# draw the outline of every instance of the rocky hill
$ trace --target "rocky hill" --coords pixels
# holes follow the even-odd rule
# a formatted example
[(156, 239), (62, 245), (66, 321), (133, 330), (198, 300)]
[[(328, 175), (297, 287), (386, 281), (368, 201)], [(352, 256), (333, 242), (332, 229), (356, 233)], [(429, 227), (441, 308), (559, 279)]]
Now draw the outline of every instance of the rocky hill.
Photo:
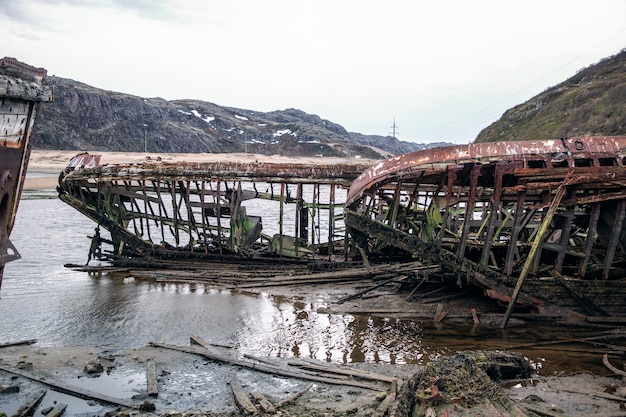
[(144, 98), (117, 92), (103, 90), (69, 79), (48, 76), (47, 83), (54, 88), (54, 101), (41, 106), (32, 137), (33, 148), (52, 149), (137, 152), (198, 153), (251, 152), (270, 155), (309, 156), (315, 155), (347, 157), (381, 158), (388, 152), (404, 153), (441, 144), (420, 144), (399, 141), (391, 137), (367, 135), (349, 132), (340, 125), (296, 109), (289, 109), (265, 113), (221, 106), (198, 100), (179, 100), (169, 101), (159, 98)]
[(479, 133), (476, 142), (482, 142), (543, 139), (587, 135), (626, 135), (626, 48), (618, 54), (605, 59), (594, 65), (581, 70), (574, 76), (525, 102), (506, 111), (500, 119)]

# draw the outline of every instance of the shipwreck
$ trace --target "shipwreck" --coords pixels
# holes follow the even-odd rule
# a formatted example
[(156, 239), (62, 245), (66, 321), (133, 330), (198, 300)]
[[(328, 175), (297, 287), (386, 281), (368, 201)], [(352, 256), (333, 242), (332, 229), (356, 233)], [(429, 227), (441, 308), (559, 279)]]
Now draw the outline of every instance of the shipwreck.
[(429, 280), (482, 289), (487, 296), (508, 304), (504, 326), (514, 305), (541, 313), (547, 304), (565, 306), (592, 317), (624, 316), (626, 250), (626, 136), (596, 136), (534, 141), (473, 144), (436, 148), (397, 156), (367, 167), (356, 164), (176, 163), (152, 160), (130, 165), (100, 165), (98, 155), (78, 154), (59, 177), (59, 198), (110, 232), (111, 239), (100, 239), (113, 247), (102, 257), (115, 265), (181, 258), (205, 262), (296, 264), (308, 266), (321, 263), (334, 268), (385, 268), (392, 271), (403, 265), (402, 274), (417, 280)]
[(0, 58), (0, 286), (5, 264), (20, 257), (19, 253), (10, 240), (10, 236), (16, 215), (30, 156), (30, 137), (40, 102), (52, 101), (52, 89), (42, 84), (48, 71), (41, 68), (36, 68), (10, 57)]
[(580, 309), (592, 316), (620, 315), (624, 312), (626, 226), (624, 220), (626, 205), (626, 136), (613, 137), (586, 137), (536, 141), (487, 143), (445, 147), (407, 154), (381, 162), (362, 173), (351, 186), (346, 201), (345, 223), (354, 243), (369, 259), (413, 259), (441, 265), (443, 274), (458, 285), (474, 285), (484, 288), (487, 295), (509, 302), (508, 315), (513, 304), (520, 301), (540, 311), (546, 302)]

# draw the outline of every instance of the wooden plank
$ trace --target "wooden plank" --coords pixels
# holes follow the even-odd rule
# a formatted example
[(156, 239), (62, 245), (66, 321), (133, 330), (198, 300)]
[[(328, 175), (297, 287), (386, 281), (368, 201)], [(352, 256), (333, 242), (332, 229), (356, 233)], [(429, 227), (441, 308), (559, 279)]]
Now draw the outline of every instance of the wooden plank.
[(241, 385), (235, 374), (232, 374), (230, 381), (230, 385), (237, 405), (245, 414), (256, 414), (257, 410), (256, 408)]
[(232, 349), (233, 345), (228, 344), (212, 343), (205, 341), (202, 337), (198, 336), (190, 336), (190, 341), (192, 344), (196, 344), (205, 348), (206, 349), (211, 349), (215, 347), (218, 347)]
[(157, 397), (158, 395), (157, 372), (157, 368), (155, 359), (148, 359), (146, 363), (147, 367), (146, 376), (147, 374), (147, 394), (152, 397)]
[(6, 367), (0, 366), (0, 371), (2, 371), (22, 377), (39, 383), (49, 387), (59, 392), (79, 398), (89, 400), (94, 400), (109, 404), (131, 408), (139, 408), (139, 404), (116, 398), (84, 389), (53, 382), (36, 377), (24, 371), (13, 370)]
[(599, 306), (594, 303), (582, 292), (565, 279), (566, 278), (556, 271), (553, 271), (551, 275), (555, 277), (557, 280), (584, 309), (588, 314), (603, 316), (610, 316), (606, 311)]
[(476, 189), (480, 172), (480, 166), (475, 166), (472, 170), (470, 179), (468, 199), (466, 205), (464, 213), (464, 219), (460, 244), (457, 251), (457, 258), (464, 258), (466, 249), (471, 220), (473, 218), (476, 196)]
[(27, 403), (21, 406), (12, 417), (29, 417), (33, 415), (44, 397), (47, 391), (45, 390), (38, 394), (31, 400)]
[(579, 266), (578, 274), (582, 279), (586, 275), (587, 267), (591, 253), (596, 237), (597, 226), (600, 214), (600, 204), (594, 204), (590, 215), (589, 226), (588, 225), (587, 236), (583, 252), (584, 256), (581, 260)]
[[(502, 191), (502, 178), (504, 170), (504, 161), (500, 161), (496, 164), (495, 171), (495, 182), (491, 200), (491, 210), (489, 214), (488, 225), (486, 235), (484, 238), (484, 244), (480, 262), (482, 265), (486, 266), (488, 262), (491, 250), (492, 241), (494, 236), (496, 224), (498, 219), (498, 215), (502, 210), (502, 205), (500, 200)], [(503, 221), (506, 222), (508, 217)]]
[(277, 408), (281, 408), (283, 406), (288, 404), (292, 404), (298, 398), (310, 390), (313, 385), (312, 383), (308, 385), (305, 388), (286, 398), (277, 403)]
[(566, 212), (562, 215), (566, 218), (563, 226), (561, 229), (561, 235), (560, 240), (558, 244), (559, 248), (558, 253), (555, 264), (555, 271), (560, 274), (562, 271), (563, 264), (567, 251), (572, 227), (573, 219), (575, 215), (574, 211), (572, 207), (567, 207)]
[(260, 407), (262, 411), (266, 413), (273, 414), (276, 412), (276, 407), (264, 396), (260, 393), (255, 391), (251, 392), (251, 396), (256, 400)]
[(0, 343), (0, 348), (7, 347), (16, 346), (29, 345), (33, 344), (37, 342), (37, 339), (30, 339), (26, 340), (12, 342), (8, 342)]
[(67, 405), (62, 403), (58, 403), (50, 412), (46, 414), (46, 417), (58, 417), (62, 415), (67, 407)]
[(609, 274), (617, 247), (620, 241), (623, 221), (626, 213), (626, 200), (619, 200), (617, 204), (615, 217), (611, 237), (607, 247), (603, 271), (602, 275), (605, 280), (609, 278)]
[(397, 382), (398, 378), (390, 376), (374, 373), (358, 370), (349, 369), (347, 368), (320, 362), (302, 358), (300, 361), (292, 360), (288, 362), (289, 365), (332, 373), (377, 381), (392, 383)]
[(338, 385), (345, 385), (375, 390), (380, 390), (380, 386), (376, 384), (357, 381), (333, 379), (307, 374), (278, 367), (240, 359), (228, 356), (196, 346), (185, 346), (171, 345), (159, 342), (148, 343), (152, 346), (175, 350), (187, 353), (199, 355), (208, 359), (250, 369), (261, 372), (299, 379)]
[(572, 171), (571, 170), (559, 187), (553, 200), (539, 228), (527, 258), (514, 289), (501, 326), (502, 328), (506, 327), (514, 306), (516, 302), (524, 281), (534, 261), (550, 223), (555, 214), (566, 191), (568, 182)]

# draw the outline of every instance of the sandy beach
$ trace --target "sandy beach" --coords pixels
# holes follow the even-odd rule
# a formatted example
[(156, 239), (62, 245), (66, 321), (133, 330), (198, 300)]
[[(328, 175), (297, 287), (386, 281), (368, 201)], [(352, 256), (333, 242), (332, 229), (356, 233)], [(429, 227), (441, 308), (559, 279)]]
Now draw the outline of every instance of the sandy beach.
[[(375, 160), (354, 158), (350, 159), (342, 158), (296, 157), (287, 157), (279, 155), (265, 155), (245, 153), (206, 153), (194, 154), (190, 153), (164, 154), (112, 152), (89, 152), (101, 156), (101, 165), (142, 163), (148, 156), (152, 159), (160, 157), (162, 161), (172, 163), (185, 161), (196, 162), (262, 162), (308, 164), (356, 164), (368, 166), (378, 162)], [(67, 165), (72, 158), (82, 152), (74, 150), (70, 151), (64, 150), (32, 150), (28, 170), (32, 174), (51, 174), (43, 176), (28, 176), (24, 185), (24, 190), (40, 190), (57, 188), (58, 175)]]

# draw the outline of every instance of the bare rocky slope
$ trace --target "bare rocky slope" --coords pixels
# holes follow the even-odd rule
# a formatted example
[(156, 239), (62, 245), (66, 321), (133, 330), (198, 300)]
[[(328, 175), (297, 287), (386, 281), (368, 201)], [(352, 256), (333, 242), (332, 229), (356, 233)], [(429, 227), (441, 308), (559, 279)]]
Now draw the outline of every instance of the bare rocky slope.
[(53, 149), (139, 152), (194, 153), (252, 152), (267, 155), (356, 157), (379, 158), (389, 152), (404, 153), (442, 144), (427, 145), (400, 141), (389, 136), (365, 135), (348, 131), (340, 125), (296, 109), (277, 110), (267, 113), (227, 107), (199, 100), (178, 100), (168, 101), (161, 98), (144, 98), (127, 94), (99, 89), (73, 80), (52, 76), (46, 82), (54, 88), (54, 101), (41, 107), (32, 137), (33, 146), (38, 149)]
[(476, 142), (489, 142), (523, 140), (532, 140), (590, 135), (626, 135), (626, 48), (616, 55), (605, 59), (596, 64), (580, 70), (576, 75), (557, 85), (548, 89), (524, 103), (514, 107), (504, 113), (502, 117), (479, 133)]

